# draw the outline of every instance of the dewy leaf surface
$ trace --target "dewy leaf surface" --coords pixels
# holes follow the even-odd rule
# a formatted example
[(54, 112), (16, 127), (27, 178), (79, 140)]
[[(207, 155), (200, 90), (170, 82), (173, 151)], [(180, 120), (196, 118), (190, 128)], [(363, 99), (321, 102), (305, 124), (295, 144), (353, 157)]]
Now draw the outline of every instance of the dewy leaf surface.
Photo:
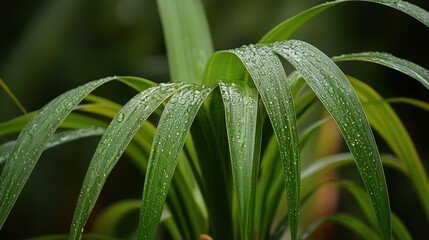
[(389, 104), (375, 91), (369, 86), (358, 80), (351, 77), (348, 77), (361, 100), (364, 104), (365, 110), (372, 127), (376, 130), (391, 148), (395, 154), (401, 161), (401, 163), (405, 166), (407, 174), (417, 191), (426, 214), (426, 218), (429, 219), (429, 203), (427, 200), (427, 196), (429, 196), (429, 183), (428, 178), (425, 172), (424, 167), (411, 138), (409, 135), (400, 119)]
[(353, 156), (372, 201), (382, 235), (384, 239), (390, 239), (391, 235), (391, 226), (390, 207), (386, 183), (379, 153), (368, 121), (358, 98), (352, 87), (340, 69), (333, 63), (331, 59), (324, 54), (319, 50), (307, 43), (295, 40), (283, 42), (278, 42), (272, 45), (273, 49), (291, 63), (300, 73), (336, 121)]
[(170, 100), (165, 108), (158, 125), (151, 151), (143, 192), (142, 205), (140, 216), (140, 225), (138, 235), (138, 239), (155, 239), (156, 232), (168, 190), (178, 161), (178, 157), (183, 147), (187, 134), (198, 111), (201, 105), (213, 88), (203, 87), (205, 86), (190, 86), (176, 93)]
[(289, 39), (291, 35), (305, 23), (326, 10), (341, 3), (352, 2), (368, 2), (380, 4), (391, 7), (395, 9), (403, 12), (407, 14), (416, 19), (424, 24), (429, 27), (429, 13), (425, 10), (413, 4), (400, 0), (339, 0), (321, 4), (300, 13), (286, 20), (278, 25), (265, 35), (258, 43), (271, 43), (276, 41), (280, 41)]
[(107, 177), (132, 139), (143, 123), (158, 107), (163, 101), (184, 86), (183, 84), (162, 84), (162, 85), (148, 89), (138, 94), (134, 97), (121, 109), (105, 131), (95, 152), (92, 159), (83, 183), (75, 211), (70, 234), (70, 239), (79, 239), (83, 229), (83, 227), (91, 212), (101, 191)]
[(387, 53), (377, 52), (363, 52), (361, 53), (347, 54), (331, 58), (335, 61), (363, 61), (370, 62), (378, 64), (394, 69), (403, 73), (417, 80), (421, 83), (427, 88), (429, 89), (429, 71), (426, 69), (414, 63), (404, 59), (399, 58)]
[(262, 45), (250, 45), (231, 51), (240, 58), (247, 69), (255, 84), (266, 109), (274, 130), (279, 146), (280, 154), (283, 165), (284, 180), (286, 188), (288, 204), (288, 215), (290, 223), (291, 233), (292, 239), (296, 239), (298, 223), (300, 194), (300, 153), (296, 120), (295, 111), (293, 103), (292, 94), (287, 83), (287, 78), (279, 58), (271, 51), (269, 47)]
[[(75, 130), (70, 130), (64, 131), (54, 134), (47, 144), (45, 150), (49, 149), (62, 144), (79, 139), (92, 136), (98, 136), (104, 134), (104, 128), (95, 126), (90, 126), (92, 127), (87, 127)], [(16, 143), (16, 141), (13, 141), (0, 145), (0, 165), (4, 161), (9, 158), (10, 151)]]
[(51, 101), (36, 114), (28, 123), (19, 135), (7, 161), (0, 178), (0, 228), (2, 227), (13, 206), (45, 147), (51, 137), (61, 123), (79, 102), (92, 91), (99, 86), (116, 78), (110, 77), (88, 83), (65, 93)]
[(254, 158), (255, 148), (255, 142), (257, 121), (258, 109), (258, 96), (255, 86), (249, 86), (245, 81), (234, 81), (230, 83), (225, 83), (221, 81), (219, 84), (225, 108), (225, 114), (232, 168), (234, 183), (238, 200), (239, 225), (242, 239), (253, 239), (254, 206), (258, 165), (259, 158)]

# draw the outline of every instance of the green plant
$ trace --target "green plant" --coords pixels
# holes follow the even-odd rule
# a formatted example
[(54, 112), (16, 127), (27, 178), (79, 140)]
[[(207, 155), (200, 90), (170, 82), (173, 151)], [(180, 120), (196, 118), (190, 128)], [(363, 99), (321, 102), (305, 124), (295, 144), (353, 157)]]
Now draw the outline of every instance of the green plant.
[[(343, 0), (326, 3), (307, 10), (285, 21), (266, 34), (257, 44), (226, 51), (213, 52), (210, 36), (200, 1), (195, 0), (175, 1), (159, 0), (158, 4), (163, 24), (170, 66), (172, 83), (158, 85), (145, 79), (134, 77), (111, 77), (88, 83), (65, 93), (52, 101), (36, 113), (29, 113), (0, 125), (0, 135), (22, 131), (16, 141), (1, 145), (1, 159), (7, 159), (0, 180), (0, 225), (4, 224), (18, 196), (44, 149), (82, 137), (103, 134), (88, 169), (77, 204), (69, 238), (78, 240), (108, 176), (124, 151), (145, 175), (145, 184), (141, 204), (131, 201), (124, 201), (104, 212), (94, 226), (94, 232), (110, 236), (123, 215), (140, 207), (140, 223), (135, 237), (139, 239), (155, 239), (160, 219), (173, 239), (195, 239), (206, 232), (216, 239), (280, 239), (289, 228), (291, 239), (309, 236), (322, 222), (329, 221), (344, 225), (363, 237), (390, 239), (392, 234), (399, 239), (411, 239), (407, 230), (396, 216), (391, 214), (382, 162), (402, 172), (409, 177), (419, 196), (426, 218), (429, 218), (429, 185), (427, 176), (411, 140), (401, 122), (387, 102), (368, 86), (355, 78), (343, 74), (334, 61), (367, 61), (390, 67), (410, 76), (429, 88), (429, 72), (420, 66), (385, 53), (370, 52), (351, 54), (330, 58), (306, 42), (288, 39), (304, 23), (331, 7), (351, 1)], [(350, 192), (358, 202), (367, 219), (363, 220), (353, 215), (336, 213), (304, 227), (299, 235), (298, 227), (300, 208), (319, 188), (331, 183)], [(318, 110), (322, 102), (337, 124), (351, 153), (333, 155), (310, 164), (301, 172), (301, 151), (328, 118), (310, 115)], [(319, 186), (312, 185), (312, 179), (325, 172), (349, 164), (355, 161), (369, 195), (355, 184), (344, 180), (331, 181)], [(123, 106), (90, 94), (94, 89), (113, 80), (122, 82), (140, 92)], [(418, 7), (403, 1), (369, 0), (401, 11), (429, 26), (429, 13)], [(377, 131), (395, 153), (395, 157), (379, 154), (370, 126)], [(288, 61), (296, 70), (287, 76), (279, 56)], [(406, 99), (405, 101), (425, 109), (429, 108), (427, 103)], [(282, 201), (284, 185), (286, 190), (287, 212)], [(109, 125), (95, 115), (112, 118)], [(148, 120), (151, 115), (160, 117)]]

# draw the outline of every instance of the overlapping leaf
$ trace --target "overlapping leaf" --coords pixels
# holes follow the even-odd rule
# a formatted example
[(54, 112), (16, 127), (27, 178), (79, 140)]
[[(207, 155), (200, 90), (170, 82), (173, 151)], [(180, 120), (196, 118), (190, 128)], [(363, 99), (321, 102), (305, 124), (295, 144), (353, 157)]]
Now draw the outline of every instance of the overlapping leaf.
[(378, 150), (369, 124), (360, 101), (347, 79), (338, 67), (327, 56), (317, 49), (309, 44), (301, 41), (291, 40), (292, 41), (280, 42), (273, 44), (273, 49), (278, 53), (289, 61), (300, 73), (336, 121), (341, 131), (348, 146), (356, 161), (357, 166), (367, 189), (370, 194), (381, 232), (384, 239), (390, 239), (391, 226), (390, 207), (385, 178)]
[(173, 95), (166, 107), (161, 117), (153, 143), (143, 191), (142, 206), (140, 217), (140, 224), (138, 236), (139, 239), (154, 239), (168, 189), (176, 167), (179, 155), (185, 142), (186, 136), (189, 130), (193, 120), (201, 105), (213, 88), (193, 86), (184, 89)]
[(281, 63), (277, 56), (267, 46), (261, 45), (249, 45), (233, 51), (242, 61), (253, 80), (254, 81), (271, 121), (279, 146), (280, 154), (284, 169), (283, 174), (286, 187), (288, 202), (288, 214), (290, 223), (292, 239), (296, 239), (298, 223), (300, 192), (300, 162), (299, 153), (298, 134), (294, 107), (292, 98), (292, 94), (287, 84), (287, 78)]
[(418, 81), (422, 84), (429, 89), (429, 71), (426, 69), (414, 63), (404, 59), (399, 58), (387, 53), (377, 52), (363, 52), (361, 53), (347, 54), (331, 58), (335, 61), (363, 61), (370, 62), (382, 65), (391, 68), (408, 75)]
[(402, 0), (339, 0), (321, 4), (300, 13), (286, 20), (278, 25), (265, 35), (258, 43), (270, 43), (289, 39), (291, 35), (305, 23), (313, 18), (319, 14), (332, 7), (338, 5), (342, 3), (358, 1), (364, 2), (368, 2), (380, 4), (394, 8), (407, 14), (416, 19), (424, 24), (429, 27), (429, 13), (423, 9), (417, 6)]
[(221, 81), (219, 84), (225, 108), (226, 123), (227, 129), (232, 168), (234, 183), (238, 200), (238, 209), (240, 230), (242, 239), (249, 239), (253, 238), (254, 205), (255, 199), (257, 174), (259, 163), (259, 155), (254, 157), (255, 151), (255, 142), (257, 123), (258, 97), (256, 88), (243, 81), (233, 81), (230, 83), (225, 83)]
[(381, 135), (401, 161), (401, 162), (405, 167), (409, 177), (417, 191), (426, 214), (426, 216), (429, 220), (429, 203), (427, 200), (427, 196), (429, 196), (429, 182), (424, 167), (410, 136), (399, 118), (392, 108), (382, 99), (380, 95), (367, 85), (360, 81), (351, 77), (348, 77), (360, 97), (361, 101), (365, 103), (365, 110), (372, 127)]
[(163, 101), (184, 86), (183, 84), (164, 84), (157, 87), (150, 88), (138, 94), (127, 103), (119, 112), (109, 125), (101, 139), (92, 159), (83, 184), (75, 211), (70, 234), (70, 239), (79, 239), (81, 233), (84, 225), (96, 201), (108, 175), (142, 124)]
[(79, 102), (92, 91), (99, 86), (116, 78), (111, 77), (91, 82), (69, 91), (54, 99), (39, 111), (28, 123), (17, 138), (16, 143), (11, 151), (10, 156), (3, 170), (0, 180), (0, 229), (4, 223), (14, 204), (41, 154), (49, 140), (61, 123)]
[[(98, 136), (103, 134), (104, 130), (105, 129), (101, 127), (92, 126), (88, 127), (82, 128), (76, 130), (72, 130), (64, 131), (54, 134), (47, 144), (45, 150), (68, 142), (87, 137), (94, 136)], [(0, 145), (0, 165), (4, 161), (9, 158), (10, 151), (16, 143), (16, 141), (13, 141)]]

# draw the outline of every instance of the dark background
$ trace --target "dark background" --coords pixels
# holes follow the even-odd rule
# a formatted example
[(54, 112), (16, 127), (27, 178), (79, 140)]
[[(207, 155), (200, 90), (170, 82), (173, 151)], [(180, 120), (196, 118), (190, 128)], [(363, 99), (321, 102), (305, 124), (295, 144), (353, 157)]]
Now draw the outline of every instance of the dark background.
[[(169, 81), (168, 69), (162, 31), (155, 1), (133, 0), (46, 0), (32, 1), (20, 0), (10, 1), (0, 0), (0, 76), (7, 84), (29, 111), (37, 110), (51, 99), (68, 90), (89, 81), (113, 75), (125, 75), (138, 76), (161, 82)], [(385, 51), (414, 62), (429, 69), (429, 30), (423, 24), (400, 12), (380, 5), (360, 2), (344, 4), (330, 9), (307, 24), (292, 37), (304, 40), (316, 46), (329, 56), (362, 51)], [(98, 139), (92, 138), (64, 145), (44, 153), (0, 234), (0, 239), (18, 239), (45, 234), (64, 233), (68, 231), (76, 199), (89, 161)], [(244, 44), (255, 43), (268, 31), (280, 22), (297, 13), (325, 1), (271, 0), (238, 0), (234, 1), (220, 0), (205, 0), (204, 3), (216, 50), (235, 48)], [(351, 62), (339, 64), (344, 71), (367, 82), (385, 97), (412, 97), (429, 102), (428, 90), (409, 77), (388, 69), (372, 64)], [(387, 175), (393, 210), (401, 217), (417, 239), (424, 234), (427, 223), (412, 188), (404, 177), (387, 170)], [(108, 181), (95, 211), (119, 199), (140, 197), (143, 183), (142, 176), (128, 159), (123, 159), (114, 170)], [(427, 168), (429, 155), (427, 144), (429, 114), (417, 108), (402, 104), (394, 104), (395, 108), (415, 141), (417, 149)], [(123, 103), (136, 93), (114, 82), (96, 91), (104, 97)], [(19, 116), (20, 112), (4, 92), (0, 90), (0, 122)], [(425, 0), (413, 2), (429, 11), (429, 2)], [(380, 150), (390, 152), (380, 140)]]

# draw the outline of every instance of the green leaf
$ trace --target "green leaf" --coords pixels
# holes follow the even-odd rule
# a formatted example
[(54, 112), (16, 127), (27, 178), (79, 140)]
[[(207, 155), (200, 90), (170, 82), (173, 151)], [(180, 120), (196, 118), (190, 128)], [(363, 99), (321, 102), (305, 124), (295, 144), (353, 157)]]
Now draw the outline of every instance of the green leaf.
[[(357, 202), (359, 206), (364, 212), (366, 217), (375, 228), (376, 223), (376, 219), (374, 214), (371, 208), (370, 209), (371, 204), (370, 199), (368, 195), (360, 186), (353, 182), (348, 180), (334, 180), (332, 181), (328, 181), (315, 188), (304, 197), (303, 198), (303, 204), (320, 189), (325, 186), (329, 184), (333, 184), (344, 189), (350, 193)], [(406, 228), (400, 220), (396, 215), (392, 213), (392, 227), (394, 236), (398, 239), (412, 239), (409, 233)]]
[(138, 236), (139, 239), (154, 239), (167, 192), (177, 164), (178, 158), (193, 120), (201, 105), (212, 89), (206, 87), (192, 86), (182, 90), (172, 96), (165, 109), (161, 117), (153, 143), (143, 191), (142, 206), (140, 216), (140, 224)]
[(305, 23), (326, 10), (341, 3), (352, 2), (359, 2), (359, 1), (375, 3), (380, 4), (394, 8), (407, 14), (416, 19), (424, 24), (429, 27), (429, 13), (423, 9), (417, 6), (412, 4), (405, 1), (397, 0), (339, 0), (321, 4), (300, 13), (286, 20), (278, 25), (266, 34), (258, 43), (271, 43), (276, 41), (280, 41), (289, 39), (291, 35)]
[[(45, 150), (49, 149), (62, 144), (79, 139), (92, 136), (98, 136), (103, 134), (104, 128), (99, 127), (95, 126), (90, 126), (92, 127), (80, 128), (82, 129), (64, 131), (54, 134), (47, 144)], [(4, 161), (9, 158), (9, 153), (10, 151), (16, 143), (16, 141), (12, 141), (7, 143), (0, 145), (0, 165)]]
[(137, 199), (130, 199), (128, 200), (123, 200), (119, 202), (113, 204), (103, 211), (96, 219), (92, 228), (93, 233), (102, 234), (106, 235), (113, 236), (118, 225), (122, 219), (124, 217), (128, 214), (135, 211), (140, 211), (141, 201)]
[(381, 136), (391, 148), (395, 154), (401, 161), (404, 165), (410, 179), (416, 189), (426, 214), (426, 218), (429, 219), (429, 203), (427, 200), (427, 196), (429, 196), (429, 183), (428, 176), (426, 175), (424, 167), (415, 147), (409, 135), (401, 121), (390, 105), (383, 100), (380, 95), (375, 92), (371, 87), (360, 81), (351, 77), (348, 77), (349, 79), (364, 105), (367, 116), (372, 126)]
[(348, 214), (339, 213), (332, 215), (328, 216), (312, 224), (305, 229), (299, 239), (306, 239), (321, 225), (325, 222), (332, 222), (343, 226), (351, 230), (363, 239), (369, 239), (373, 240), (380, 239), (376, 232), (365, 223), (359, 219), (353, 216)]
[(269, 47), (262, 45), (250, 45), (231, 51), (241, 59), (247, 70), (254, 81), (271, 121), (279, 146), (280, 154), (283, 165), (283, 174), (287, 194), (288, 206), (288, 212), (292, 239), (296, 239), (298, 223), (300, 194), (300, 165), (298, 135), (294, 105), (293, 104), (292, 94), (287, 83), (287, 78), (279, 58), (271, 51)]
[(26, 114), (27, 112), (26, 110), (20, 102), (9, 88), (3, 80), (3, 79), (0, 78), (0, 86), (12, 100), (15, 104), (21, 111), (22, 113)]
[(212, 43), (208, 25), (204, 13), (201, 1), (195, 0), (183, 0), (179, 1), (169, 0), (158, 0), (157, 2), (162, 22), (168, 55), (168, 59), (171, 75), (172, 82), (186, 82), (200, 84), (206, 63), (213, 51)]
[(280, 42), (273, 44), (273, 49), (291, 63), (300, 73), (333, 117), (339, 127), (350, 150), (354, 157), (364, 183), (371, 197), (372, 203), (379, 223), (379, 227), (384, 239), (390, 239), (391, 233), (391, 226), (390, 207), (385, 178), (378, 150), (370, 126), (366, 117), (362, 106), (356, 94), (347, 79), (338, 67), (327, 56), (317, 49), (309, 44), (301, 41), (291, 40), (292, 41)]
[(70, 239), (78, 239), (100, 193), (107, 177), (134, 136), (142, 124), (163, 101), (185, 85), (179, 84), (163, 84), (157, 87), (150, 88), (138, 94), (129, 101), (119, 112), (106, 129), (94, 154), (83, 183), (75, 211), (70, 232)]
[(111, 77), (91, 82), (69, 91), (54, 99), (39, 111), (28, 123), (19, 135), (7, 161), (0, 178), (0, 228), (2, 227), (14, 204), (39, 158), (43, 150), (51, 137), (60, 124), (79, 102), (92, 91), (99, 86), (116, 78)]
[(416, 99), (403, 97), (400, 97), (396, 98), (388, 98), (384, 100), (388, 103), (403, 103), (420, 108), (421, 109), (429, 112), (429, 103)]
[(219, 84), (225, 108), (226, 122), (228, 137), (234, 184), (238, 200), (239, 225), (242, 239), (253, 239), (254, 206), (256, 189), (256, 184), (259, 162), (259, 155), (255, 157), (255, 143), (258, 109), (258, 96), (255, 86), (249, 86), (247, 82), (239, 81), (234, 81), (230, 83), (225, 83), (221, 81)]
[(122, 76), (118, 78), (118, 80), (131, 87), (137, 91), (140, 92), (146, 89), (151, 87), (155, 87), (157, 85), (154, 82), (146, 79), (132, 76)]
[(427, 88), (429, 89), (429, 71), (426, 69), (414, 63), (404, 59), (399, 58), (387, 53), (375, 52), (364, 52), (360, 53), (348, 54), (334, 57), (332, 59), (337, 62), (342, 61), (363, 61), (370, 62), (382, 65), (391, 68), (408, 75), (413, 78), (417, 80), (421, 83)]
[[(106, 236), (95, 234), (83, 234), (82, 236), (82, 240), (119, 240), (118, 238), (110, 237), (111, 236)], [(50, 235), (46, 236), (42, 236), (28, 239), (29, 240), (68, 240), (69, 235)]]

